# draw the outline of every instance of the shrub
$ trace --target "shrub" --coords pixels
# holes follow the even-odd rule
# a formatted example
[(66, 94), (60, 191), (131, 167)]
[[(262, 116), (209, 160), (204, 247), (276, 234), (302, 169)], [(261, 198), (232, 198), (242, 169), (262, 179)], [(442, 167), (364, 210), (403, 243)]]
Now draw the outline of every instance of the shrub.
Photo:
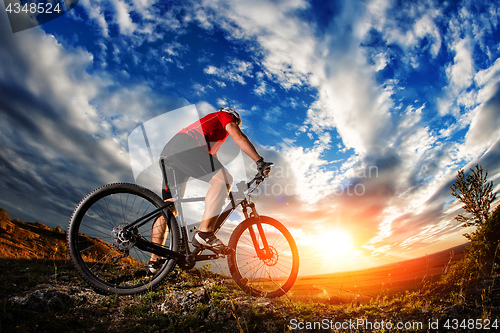
[(474, 248), (478, 253), (477, 255), (483, 259), (487, 273), (492, 274), (498, 270), (498, 266), (500, 263), (500, 251), (499, 247), (500, 239), (500, 205), (495, 208), (492, 214), (482, 226), (478, 228), (474, 236), (474, 239), (471, 239), (471, 243), (474, 243)]
[(493, 182), (487, 182), (487, 172), (480, 165), (476, 165), (474, 169), (470, 169), (470, 173), (465, 175), (464, 170), (459, 170), (454, 183), (450, 186), (451, 194), (460, 200), (464, 204), (463, 208), (470, 216), (459, 214), (456, 218), (457, 221), (462, 222), (462, 227), (476, 226), (480, 226), (485, 223), (489, 216), (490, 205), (494, 200), (497, 195), (492, 193)]

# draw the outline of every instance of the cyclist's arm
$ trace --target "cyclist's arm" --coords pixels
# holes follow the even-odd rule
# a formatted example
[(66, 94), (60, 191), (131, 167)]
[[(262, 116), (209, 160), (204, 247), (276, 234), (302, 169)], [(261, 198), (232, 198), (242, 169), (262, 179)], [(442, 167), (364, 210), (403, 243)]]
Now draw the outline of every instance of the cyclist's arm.
[(237, 124), (233, 122), (229, 122), (225, 128), (234, 141), (244, 153), (246, 153), (254, 162), (258, 161), (261, 157), (258, 153), (254, 146), (247, 137), (241, 130)]

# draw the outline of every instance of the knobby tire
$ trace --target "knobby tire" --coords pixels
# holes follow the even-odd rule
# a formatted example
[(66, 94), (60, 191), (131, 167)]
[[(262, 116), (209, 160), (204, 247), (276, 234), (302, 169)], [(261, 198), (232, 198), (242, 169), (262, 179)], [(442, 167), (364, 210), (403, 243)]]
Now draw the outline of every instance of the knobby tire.
[[(297, 277), (299, 268), (299, 257), (296, 244), (292, 236), (285, 226), (276, 220), (265, 216), (250, 218), (244, 221), (236, 227), (231, 236), (228, 245), (232, 250), (228, 257), (228, 264), (231, 275), (242, 290), (254, 296), (271, 298), (281, 296), (288, 292), (293, 285)], [(259, 256), (250, 235), (250, 227), (254, 230), (260, 248), (264, 248), (257, 224), (261, 223), (271, 254), (265, 259)]]
[[(154, 274), (150, 272), (147, 266), (151, 253), (138, 248), (131, 242), (118, 235), (117, 230), (165, 204), (160, 197), (153, 192), (136, 184), (124, 183), (117, 183), (103, 186), (89, 193), (76, 207), (69, 222), (67, 236), (67, 244), (70, 257), (75, 267), (84, 280), (97, 291), (106, 294), (130, 295), (143, 293), (152, 290), (159, 285), (174, 267), (176, 263), (174, 259), (167, 259), (159, 271)], [(152, 241), (152, 232), (154, 219), (162, 215), (167, 223), (168, 234), (164, 246), (173, 251), (177, 251), (179, 246), (179, 230), (175, 217), (165, 208), (146, 224), (138, 228), (138, 234), (147, 241)]]

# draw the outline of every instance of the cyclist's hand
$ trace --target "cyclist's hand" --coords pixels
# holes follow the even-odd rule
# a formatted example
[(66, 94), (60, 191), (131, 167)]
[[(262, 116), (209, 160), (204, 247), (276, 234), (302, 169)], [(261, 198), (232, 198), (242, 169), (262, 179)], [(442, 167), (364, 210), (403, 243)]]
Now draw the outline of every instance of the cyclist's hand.
[(265, 162), (263, 158), (262, 158), (257, 161), (256, 160), (257, 170), (259, 174), (259, 175), (265, 178), (269, 176), (271, 170), (271, 166), (274, 164), (270, 162)]

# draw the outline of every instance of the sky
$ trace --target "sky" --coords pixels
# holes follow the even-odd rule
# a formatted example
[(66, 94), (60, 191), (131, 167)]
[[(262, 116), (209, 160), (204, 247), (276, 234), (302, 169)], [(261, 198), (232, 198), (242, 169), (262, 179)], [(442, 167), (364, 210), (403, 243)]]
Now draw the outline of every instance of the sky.
[[(130, 161), (128, 139), (133, 130), (143, 123), (174, 110), (193, 105), (201, 115), (216, 111), (221, 105), (237, 108), (243, 120), (242, 128), (264, 158), (276, 164), (257, 201), (258, 212), (283, 221), (298, 243), (302, 275), (358, 269), (425, 255), (465, 243), (464, 231), (453, 217), (460, 213), (461, 203), (451, 196), (449, 188), (459, 170), (481, 164), (499, 191), (500, 164), (500, 4), (496, 1), (402, 1), (380, 0), (351, 1), (289, 0), (285, 1), (203, 0), (196, 1), (112, 0), (108, 1), (80, 0), (68, 14), (30, 29), (13, 33), (3, 7), (0, 3), (0, 204), (13, 217), (65, 228), (75, 206), (90, 191), (109, 182), (135, 182)], [(227, 236), (242, 216), (236, 212), (220, 235)], [(194, 180), (187, 193), (203, 193), (208, 187)], [(229, 157), (236, 147), (229, 138), (220, 153)], [(202, 213), (203, 205), (191, 207), (193, 221)], [(246, 159), (246, 175), (250, 177), (255, 167)]]

